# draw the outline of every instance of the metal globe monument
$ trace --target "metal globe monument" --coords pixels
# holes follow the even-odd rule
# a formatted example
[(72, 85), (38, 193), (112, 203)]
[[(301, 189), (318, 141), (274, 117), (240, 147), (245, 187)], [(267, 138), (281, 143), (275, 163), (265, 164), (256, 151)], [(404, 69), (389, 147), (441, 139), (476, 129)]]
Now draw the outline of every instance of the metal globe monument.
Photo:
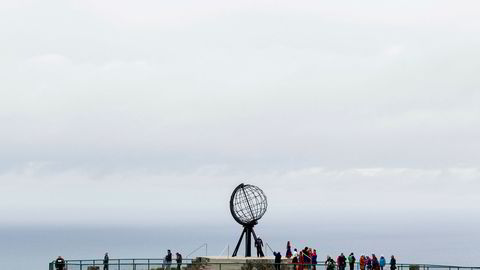
[(232, 193), (230, 201), (230, 210), (233, 217), (236, 221), (244, 227), (241, 236), (232, 255), (234, 257), (236, 256), (244, 236), (245, 236), (245, 257), (251, 257), (251, 251), (252, 235), (256, 244), (258, 239), (253, 228), (263, 216), (265, 214), (268, 205), (266, 196), (262, 190), (256, 186), (245, 184), (242, 183), (236, 187)]

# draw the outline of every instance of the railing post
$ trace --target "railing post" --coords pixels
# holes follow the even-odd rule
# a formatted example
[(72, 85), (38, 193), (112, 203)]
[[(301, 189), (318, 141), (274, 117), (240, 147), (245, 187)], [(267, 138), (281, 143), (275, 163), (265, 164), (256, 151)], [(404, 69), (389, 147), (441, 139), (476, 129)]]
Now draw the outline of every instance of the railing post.
[(150, 270), (150, 259), (147, 259), (148, 270)]
[(136, 269), (135, 260), (136, 259), (132, 259), (132, 264), (133, 270), (135, 270)]
[(117, 266), (118, 270), (120, 270), (120, 259), (118, 259), (117, 262)]
[(82, 260), (80, 260), (80, 270), (82, 270)]

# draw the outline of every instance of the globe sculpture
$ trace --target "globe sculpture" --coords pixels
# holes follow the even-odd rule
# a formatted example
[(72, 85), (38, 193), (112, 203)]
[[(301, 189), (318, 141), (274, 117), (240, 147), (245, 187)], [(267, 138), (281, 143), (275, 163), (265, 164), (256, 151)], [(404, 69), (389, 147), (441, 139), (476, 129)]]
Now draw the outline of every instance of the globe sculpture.
[[(242, 183), (236, 187), (231, 196), (230, 203), (230, 210), (233, 217), (236, 221), (244, 227), (242, 233), (232, 256), (236, 256), (244, 236), (245, 234), (245, 257), (251, 257), (251, 241), (252, 235), (256, 244), (260, 240), (258, 239), (253, 228), (263, 216), (267, 209), (267, 198), (261, 189), (255, 186)], [(261, 256), (264, 256), (260, 248)]]

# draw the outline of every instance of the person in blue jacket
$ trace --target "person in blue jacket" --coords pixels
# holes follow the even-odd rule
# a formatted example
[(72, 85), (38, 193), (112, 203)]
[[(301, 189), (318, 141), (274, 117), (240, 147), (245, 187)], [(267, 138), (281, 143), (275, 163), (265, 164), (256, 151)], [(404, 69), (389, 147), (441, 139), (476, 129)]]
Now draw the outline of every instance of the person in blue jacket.
[(386, 265), (386, 261), (383, 255), (380, 257), (379, 263), (380, 267), (381, 270), (383, 270), (385, 265)]

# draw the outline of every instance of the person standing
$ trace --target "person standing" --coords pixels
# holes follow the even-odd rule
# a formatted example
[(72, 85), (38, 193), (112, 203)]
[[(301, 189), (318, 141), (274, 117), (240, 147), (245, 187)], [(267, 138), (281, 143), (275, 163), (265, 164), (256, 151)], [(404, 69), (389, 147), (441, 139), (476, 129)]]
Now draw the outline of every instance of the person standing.
[(372, 261), (368, 255), (366, 258), (366, 266), (367, 270), (372, 270)]
[(104, 268), (102, 269), (107, 270), (108, 270), (109, 263), (109, 259), (108, 252), (106, 252), (104, 256), (103, 263)]
[(275, 268), (276, 270), (280, 270), (281, 258), (281, 253), (279, 252), (274, 252), (275, 259), (274, 263), (275, 261)]
[(316, 270), (316, 266), (318, 262), (317, 261), (317, 254), (315, 249), (313, 249), (313, 252), (311, 258), (312, 256), (312, 266), (313, 270)]
[(394, 256), (392, 254), (390, 261), (390, 268), (391, 270), (395, 270), (396, 268), (396, 260)]
[(375, 254), (372, 254), (372, 266), (373, 270), (378, 270), (380, 269), (378, 260)]
[(337, 258), (337, 262), (339, 270), (345, 270), (346, 264), (346, 258), (342, 252)]
[(296, 249), (295, 250), (292, 258), (293, 270), (296, 270), (298, 263), (298, 255)]
[(380, 267), (381, 268), (379, 269), (384, 270), (384, 266), (386, 265), (386, 261), (383, 255), (382, 254), (379, 261)]
[(181, 269), (182, 261), (183, 259), (181, 254), (177, 252), (176, 254), (177, 270), (180, 270)]
[(63, 270), (65, 267), (65, 260), (60, 256), (59, 255), (55, 262), (55, 268), (58, 270)]
[(307, 248), (309, 247), (305, 247), (303, 251), (304, 259), (304, 269), (306, 269), (310, 270), (311, 268), (311, 258), (310, 249)]
[(290, 241), (288, 241), (287, 244), (286, 258), (288, 258), (288, 259), (292, 257), (292, 254)]
[(171, 250), (167, 250), (167, 255), (166, 255), (164, 260), (165, 262), (166, 268), (169, 269), (170, 269), (172, 261), (172, 255)]
[(299, 264), (298, 265), (297, 270), (303, 270), (304, 268), (304, 263), (305, 263), (304, 259), (305, 259), (304, 255), (303, 250), (301, 250), (298, 255), (299, 260)]
[(259, 237), (257, 238), (256, 238), (255, 242), (255, 246), (257, 250), (257, 257), (264, 257), (263, 248), (263, 242), (261, 238)]
[(360, 270), (365, 270), (366, 262), (365, 256), (363, 255), (362, 254), (359, 260), (359, 262)]
[(348, 260), (350, 268), (350, 270), (354, 270), (354, 267), (356, 259), (353, 252), (349, 255)]
[(327, 260), (325, 262), (326, 266), (326, 270), (335, 270), (335, 263), (333, 259), (329, 256), (327, 256)]

